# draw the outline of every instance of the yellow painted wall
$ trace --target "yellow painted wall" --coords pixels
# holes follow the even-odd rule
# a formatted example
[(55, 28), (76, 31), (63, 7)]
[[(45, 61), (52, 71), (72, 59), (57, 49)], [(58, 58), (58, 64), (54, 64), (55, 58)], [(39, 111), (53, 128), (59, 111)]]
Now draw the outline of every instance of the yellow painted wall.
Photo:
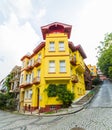
[(72, 83), (71, 81), (71, 86), (73, 87), (72, 90), (74, 87), (75, 99), (75, 100), (79, 98), (84, 95), (85, 95), (85, 91), (86, 93), (85, 88), (84, 75), (85, 67), (84, 63), (83, 58), (80, 53), (79, 51), (71, 52), (73, 51), (69, 50), (70, 54), (70, 55), (74, 56), (75, 54), (76, 60), (76, 65), (75, 66), (71, 65), (71, 74), (74, 74), (78, 76), (78, 83)]
[[(35, 67), (30, 71), (23, 70), (21, 74), (23, 74), (24, 79), (23, 83), (25, 83), (26, 78), (26, 74), (34, 72), (33, 73), (33, 77), (36, 77), (37, 75), (37, 70), (40, 69), (41, 71), (40, 83), (38, 84), (32, 84), (32, 85), (28, 87), (24, 87), (24, 91), (26, 91), (28, 89), (32, 89), (32, 99), (30, 100), (26, 100), (25, 98), (24, 102), (24, 106), (26, 104), (31, 104), (33, 108), (34, 107), (37, 107), (37, 105), (39, 101), (39, 105), (38, 107), (45, 107), (45, 105), (57, 105), (61, 104), (61, 102), (56, 100), (56, 97), (49, 98), (46, 93), (45, 90), (48, 86), (48, 85), (53, 83), (56, 84), (67, 84), (67, 87), (70, 91), (75, 93), (75, 100), (81, 96), (85, 94), (85, 90), (84, 77), (83, 75), (84, 71), (78, 71), (77, 66), (75, 66), (71, 65), (70, 60), (70, 56), (76, 55), (77, 63), (78, 64), (82, 66), (83, 70), (85, 69), (84, 66), (83, 58), (82, 57), (78, 51), (74, 52), (72, 52), (69, 48), (68, 43), (68, 39), (66, 34), (62, 33), (54, 33), (46, 36), (46, 40), (45, 47), (36, 54), (30, 59), (33, 59), (35, 61), (41, 53), (41, 65), (37, 67)], [(66, 66), (66, 72), (62, 73), (60, 73), (59, 66), (59, 61), (61, 60), (65, 60)], [(55, 62), (55, 73), (49, 73), (49, 61), (51, 61), (54, 60)], [(77, 83), (72, 83), (71, 80), (71, 76), (72, 74), (76, 74), (78, 76), (79, 82)], [(55, 43), (55, 51), (51, 52), (50, 50), (49, 52), (49, 43), (50, 41), (54, 41)], [(65, 51), (59, 51), (59, 41), (64, 41), (64, 43)], [(23, 60), (25, 67), (27, 67), (28, 58), (26, 58)], [(21, 88), (20, 95), (22, 95), (22, 90)], [(23, 96), (19, 97), (22, 98), (23, 98)], [(38, 94), (38, 90), (39, 88), (39, 92)], [(38, 97), (39, 95), (39, 99), (38, 101)], [(23, 104), (21, 105), (22, 107), (23, 105)]]
[(87, 65), (90, 71), (92, 76), (96, 77), (97, 75), (97, 69), (95, 65), (93, 65), (93, 66), (89, 64), (90, 65)]

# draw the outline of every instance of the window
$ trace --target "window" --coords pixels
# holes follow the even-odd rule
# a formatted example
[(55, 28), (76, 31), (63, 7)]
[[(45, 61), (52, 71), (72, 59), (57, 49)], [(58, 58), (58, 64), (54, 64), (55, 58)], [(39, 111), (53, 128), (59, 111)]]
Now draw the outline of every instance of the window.
[(40, 70), (41, 69), (37, 70), (37, 78), (40, 79)]
[(49, 64), (49, 72), (55, 72), (55, 62), (54, 61), (50, 61)]
[(28, 90), (26, 90), (25, 93), (25, 99), (28, 98)]
[(28, 98), (31, 99), (32, 97), (32, 89), (30, 89), (28, 94)]
[(55, 51), (54, 42), (50, 42), (49, 47), (49, 51)]
[(62, 42), (59, 42), (59, 49), (60, 51), (64, 51), (65, 50), (64, 46), (64, 42), (60, 41)]
[(66, 67), (64, 59), (63, 61), (60, 61), (60, 72), (66, 72)]
[(29, 74), (29, 82), (32, 82), (32, 74)]
[(32, 97), (32, 89), (28, 90), (26, 90), (25, 93), (25, 99), (31, 99)]
[(23, 82), (23, 73), (20, 78), (20, 84), (24, 83)]
[(34, 72), (32, 72), (31, 75), (31, 83), (33, 80), (34, 76)]
[(32, 74), (26, 74), (26, 83), (28, 83), (32, 82)]
[(32, 64), (32, 60), (29, 60), (28, 65), (29, 66), (33, 65)]
[(38, 59), (41, 59), (41, 54), (38, 54)]
[(23, 61), (22, 64), (22, 68), (26, 67), (25, 66), (25, 61)]

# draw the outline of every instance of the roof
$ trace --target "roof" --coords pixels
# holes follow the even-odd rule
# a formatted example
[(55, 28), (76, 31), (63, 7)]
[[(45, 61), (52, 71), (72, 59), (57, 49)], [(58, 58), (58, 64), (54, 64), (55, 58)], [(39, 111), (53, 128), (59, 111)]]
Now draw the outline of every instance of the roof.
[(33, 55), (37, 53), (45, 46), (45, 42), (41, 42), (33, 51), (33, 54), (32, 55), (28, 53), (21, 58), (21, 62), (22, 61), (26, 58), (30, 59)]
[(79, 51), (81, 55), (84, 59), (87, 58), (87, 57), (81, 45), (77, 45), (76, 47), (75, 45), (75, 50), (78, 50)]
[(45, 42), (41, 42), (33, 51), (35, 53), (39, 52), (45, 45)]
[(73, 43), (69, 41), (69, 46), (70, 48), (73, 52), (77, 50), (79, 51), (81, 55), (84, 59), (87, 58), (87, 57), (81, 45), (74, 46), (74, 44)]
[(72, 25), (70, 25), (58, 22), (54, 22), (54, 23), (49, 24), (41, 27), (42, 34), (43, 36), (44, 41), (46, 37), (46, 33), (47, 34), (55, 32), (58, 32), (67, 33), (68, 38), (70, 38), (71, 33)]

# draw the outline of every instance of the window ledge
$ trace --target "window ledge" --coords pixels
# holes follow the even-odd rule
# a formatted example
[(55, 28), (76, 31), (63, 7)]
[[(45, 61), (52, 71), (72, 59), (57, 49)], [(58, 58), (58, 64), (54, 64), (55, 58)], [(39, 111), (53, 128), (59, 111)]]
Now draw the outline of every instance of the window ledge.
[(48, 72), (48, 74), (56, 74), (56, 72)]
[(58, 72), (63, 74), (64, 73), (68, 73), (66, 72)]
[(49, 52), (55, 52), (55, 50), (49, 50)]

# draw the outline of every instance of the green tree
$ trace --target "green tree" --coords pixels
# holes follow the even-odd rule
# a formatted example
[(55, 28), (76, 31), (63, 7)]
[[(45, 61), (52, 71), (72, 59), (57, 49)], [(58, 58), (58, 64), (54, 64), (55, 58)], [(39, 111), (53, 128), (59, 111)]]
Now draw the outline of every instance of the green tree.
[(94, 85), (98, 85), (102, 83), (102, 82), (99, 77), (98, 75), (96, 78), (92, 80), (92, 84)]
[(3, 110), (6, 108), (7, 98), (5, 95), (5, 94), (0, 93), (0, 109), (4, 109)]
[(56, 97), (57, 93), (56, 86), (55, 84), (49, 84), (49, 86), (44, 90), (48, 92), (47, 93), (48, 97)]
[(5, 110), (12, 110), (10, 111), (15, 110), (16, 106), (15, 108), (16, 102), (16, 101), (14, 97), (14, 94), (13, 93), (9, 94), (9, 93), (4, 94), (0, 93), (0, 109)]
[(7, 92), (8, 94), (11, 87), (11, 83), (10, 82), (12, 78), (12, 74), (9, 74), (6, 78), (3, 84), (2, 90), (3, 89), (5, 89)]
[(107, 77), (112, 78), (112, 33), (108, 34), (108, 32), (105, 36), (104, 41), (102, 42), (100, 42), (100, 47), (99, 45), (97, 49), (98, 51), (98, 63), (97, 64), (100, 69), (103, 73), (103, 75), (104, 73)]
[(57, 96), (59, 97), (56, 99), (62, 101), (63, 105), (63, 107), (69, 107), (74, 99), (74, 93), (70, 92), (72, 91), (67, 90), (67, 89), (66, 85), (62, 84), (61, 84), (57, 86)]
[(11, 111), (16, 109), (16, 102), (15, 95), (16, 94), (12, 93), (9, 92), (11, 88), (11, 84), (12, 74), (9, 74), (6, 78), (4, 82), (3, 83), (2, 90), (5, 90), (7, 92), (4, 94), (1, 93), (0, 96), (0, 109), (4, 109), (11, 110)]

